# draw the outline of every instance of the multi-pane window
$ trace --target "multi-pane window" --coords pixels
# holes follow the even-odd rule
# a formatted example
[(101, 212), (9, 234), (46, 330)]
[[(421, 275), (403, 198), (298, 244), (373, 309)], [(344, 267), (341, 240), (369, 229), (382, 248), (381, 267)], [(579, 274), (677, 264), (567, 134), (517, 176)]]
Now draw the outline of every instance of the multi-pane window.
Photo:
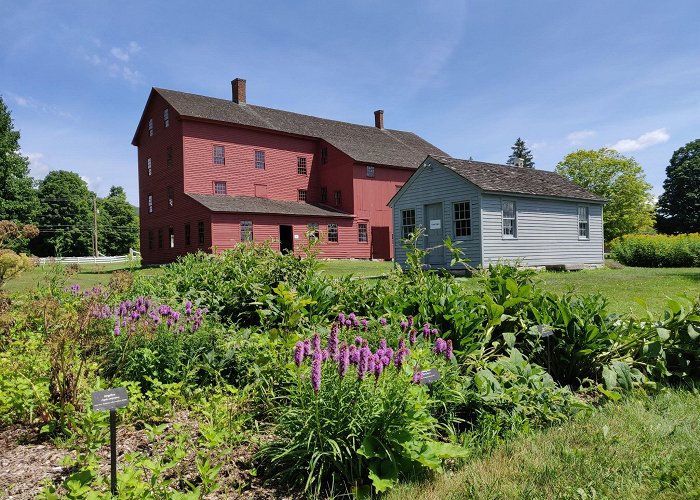
[(578, 223), (579, 239), (589, 239), (589, 206), (578, 206)]
[(169, 208), (174, 206), (174, 190), (172, 187), (168, 187), (167, 191), (168, 199), (168, 206)]
[(147, 158), (147, 170), (148, 176), (151, 176), (152, 174), (152, 160), (149, 156), (149, 158)]
[(149, 193), (147, 196), (148, 212), (149, 213), (153, 213), (153, 195)]
[(198, 226), (198, 241), (200, 245), (206, 244), (205, 243), (205, 232), (204, 223), (199, 221)]
[(297, 173), (303, 175), (307, 175), (307, 165), (306, 158), (304, 157), (298, 157), (297, 160)]
[(342, 202), (341, 191), (335, 191), (334, 193), (334, 197), (335, 205), (337, 206), (341, 206)]
[(507, 200), (502, 200), (502, 231), (503, 237), (515, 238), (517, 233), (516, 222), (516, 210), (515, 201)]
[(169, 127), (169, 108), (166, 108), (164, 111), (163, 117), (164, 121), (164, 127), (167, 128)]
[(323, 203), (327, 202), (327, 197), (328, 193), (327, 191), (327, 187), (321, 187), (320, 198), (321, 198), (321, 202)]
[(411, 233), (415, 232), (415, 209), (408, 209), (404, 210), (401, 210), (402, 238), (405, 239), (409, 237)]
[(166, 151), (166, 166), (168, 167), (172, 167), (173, 165), (173, 147), (171, 146), (167, 146)]
[(368, 165), (366, 168), (366, 176), (369, 178), (374, 178), (375, 176), (375, 167), (371, 165)]
[(214, 184), (214, 194), (219, 195), (225, 195), (227, 194), (227, 190), (226, 183), (225, 181), (215, 181)]
[(319, 225), (316, 223), (309, 223), (307, 227), (308, 229), (307, 233), (310, 240), (318, 240), (319, 236)]
[(189, 246), (191, 243), (191, 228), (189, 222), (187, 225), (186, 223), (184, 228), (185, 232), (185, 244)]
[(161, 227), (159, 230), (158, 228), (158, 248), (162, 248), (163, 246), (163, 231)]
[(153, 136), (154, 134), (154, 126), (153, 119), (151, 118), (148, 123), (149, 136)]
[(245, 220), (240, 221), (241, 241), (253, 241), (253, 225), (252, 221)]
[(153, 232), (152, 230), (148, 230), (148, 246), (149, 250), (152, 250), (153, 248)]
[(265, 169), (265, 152), (263, 151), (255, 151), (255, 168), (258, 169)]
[(327, 227), (328, 231), (328, 241), (331, 242), (338, 242), (338, 225), (334, 223), (330, 224), (329, 223)]
[(460, 202), (453, 205), (454, 215), (453, 219), (454, 227), (454, 237), (466, 237), (471, 235), (471, 227), (470, 206), (470, 202)]
[(216, 145), (213, 148), (213, 160), (214, 164), (219, 165), (225, 165), (225, 150), (224, 146)]
[(321, 150), (321, 164), (326, 164), (328, 160), (328, 151), (327, 147), (322, 147)]
[(362, 223), (358, 224), (358, 240), (360, 243), (364, 243), (368, 242), (367, 224), (365, 223)]
[(169, 230), (169, 240), (170, 248), (174, 248), (175, 244), (174, 233), (174, 228), (170, 227)]
[(307, 197), (307, 191), (305, 190), (298, 190), (298, 201), (306, 201)]

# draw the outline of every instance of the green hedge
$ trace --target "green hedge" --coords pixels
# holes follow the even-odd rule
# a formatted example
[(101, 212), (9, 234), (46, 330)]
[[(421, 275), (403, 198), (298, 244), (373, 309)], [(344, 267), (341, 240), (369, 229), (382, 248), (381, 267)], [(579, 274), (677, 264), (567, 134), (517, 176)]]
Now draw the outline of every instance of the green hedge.
[(700, 233), (692, 233), (673, 236), (663, 235), (628, 235), (614, 239), (611, 243), (611, 256), (625, 265), (643, 267), (700, 267)]

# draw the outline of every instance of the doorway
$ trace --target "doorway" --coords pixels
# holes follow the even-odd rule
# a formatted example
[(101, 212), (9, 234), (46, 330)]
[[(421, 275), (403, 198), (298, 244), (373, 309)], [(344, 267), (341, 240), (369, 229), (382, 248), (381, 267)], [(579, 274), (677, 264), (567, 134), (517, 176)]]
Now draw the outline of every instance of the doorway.
[(282, 254), (290, 253), (294, 253), (293, 230), (293, 226), (289, 225), (280, 225), (280, 250)]
[(427, 247), (430, 248), (438, 247), (428, 253), (426, 257), (426, 263), (429, 265), (445, 265), (444, 252), (444, 248), (441, 246), (443, 242), (443, 214), (442, 203), (436, 203), (425, 206), (425, 216), (427, 228)]

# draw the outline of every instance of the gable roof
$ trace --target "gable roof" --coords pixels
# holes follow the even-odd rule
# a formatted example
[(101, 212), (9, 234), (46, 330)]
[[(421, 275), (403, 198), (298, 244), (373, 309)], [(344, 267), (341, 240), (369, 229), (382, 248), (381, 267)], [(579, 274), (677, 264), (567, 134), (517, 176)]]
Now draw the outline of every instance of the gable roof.
[(438, 162), (486, 192), (508, 193), (561, 198), (566, 198), (604, 203), (605, 199), (580, 187), (557, 173), (548, 171), (468, 160), (462, 160), (444, 156), (428, 155)]
[[(358, 162), (394, 166), (415, 169), (427, 154), (446, 155), (443, 151), (411, 132), (377, 128), (321, 118), (248, 104), (239, 104), (230, 100), (221, 99), (153, 87), (151, 95), (156, 92), (182, 117), (196, 119), (207, 120), (321, 139), (337, 148)], [(137, 135), (131, 143), (136, 145)]]
[(302, 202), (277, 200), (264, 198), (245, 196), (211, 195), (190, 193), (184, 193), (213, 212), (253, 213), (319, 217), (352, 218), (352, 214), (335, 211), (329, 208), (324, 208)]

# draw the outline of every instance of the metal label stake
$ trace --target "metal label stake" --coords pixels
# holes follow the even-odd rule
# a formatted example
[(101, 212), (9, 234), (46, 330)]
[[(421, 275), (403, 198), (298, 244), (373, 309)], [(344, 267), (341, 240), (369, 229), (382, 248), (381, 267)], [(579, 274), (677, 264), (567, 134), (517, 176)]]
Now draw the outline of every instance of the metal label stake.
[(116, 408), (128, 406), (128, 395), (125, 387), (116, 388), (95, 392), (91, 394), (91, 399), (94, 411), (110, 411), (110, 444), (111, 474), (110, 489), (113, 496), (117, 496), (117, 474), (116, 470), (117, 460), (116, 437)]

